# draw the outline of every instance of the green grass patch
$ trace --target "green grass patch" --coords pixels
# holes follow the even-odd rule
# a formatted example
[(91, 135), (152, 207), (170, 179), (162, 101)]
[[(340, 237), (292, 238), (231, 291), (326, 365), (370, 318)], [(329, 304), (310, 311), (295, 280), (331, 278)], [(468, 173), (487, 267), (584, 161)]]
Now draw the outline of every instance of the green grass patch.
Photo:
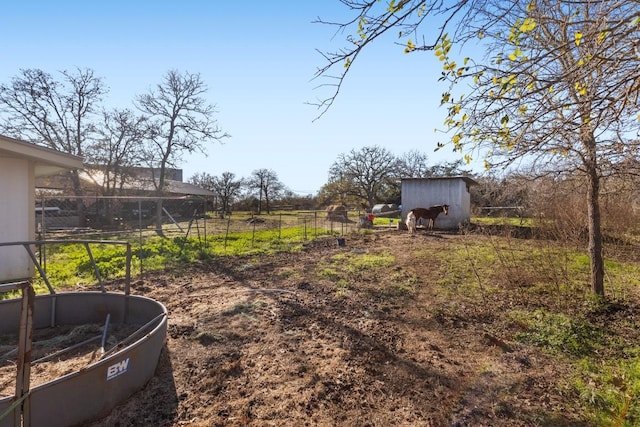
[(393, 228), (397, 227), (397, 224), (402, 220), (399, 218), (391, 218), (379, 217), (375, 217), (373, 221), (373, 225), (382, 227), (383, 226), (387, 226), (391, 228)]
[(483, 225), (498, 225), (520, 227), (533, 227), (535, 220), (532, 218), (506, 217), (483, 217), (478, 216), (471, 218), (471, 222), (476, 224)]
[[(205, 238), (195, 237), (174, 237), (170, 238), (157, 236), (145, 237), (140, 247), (139, 241), (132, 244), (131, 271), (157, 271), (196, 262), (206, 261), (216, 256), (239, 256), (301, 251), (308, 240), (316, 236), (322, 236), (328, 233), (324, 230), (318, 230), (297, 226), (299, 227), (266, 229), (221, 235), (210, 235)], [(46, 261), (45, 266), (47, 277), (54, 288), (62, 286), (76, 286), (97, 282), (94, 266), (83, 244), (60, 244), (46, 248)], [(123, 245), (91, 244), (90, 248), (98, 270), (104, 280), (126, 277), (126, 251)], [(37, 293), (48, 292), (43, 280), (36, 278), (34, 283)]]
[(515, 337), (518, 341), (539, 347), (551, 354), (563, 354), (576, 358), (585, 357), (595, 354), (606, 345), (608, 340), (606, 330), (601, 326), (560, 313), (552, 313), (542, 309), (537, 309), (531, 312), (517, 311), (510, 313), (511, 317), (524, 328), (524, 331), (516, 333)]
[[(385, 271), (390, 267), (395, 264), (395, 257), (387, 253), (363, 253), (346, 252), (335, 254), (326, 261), (318, 263), (316, 273), (319, 278), (333, 282), (336, 286), (336, 296), (345, 297), (347, 294), (351, 280), (361, 280), (368, 277), (377, 279), (381, 272)], [(384, 287), (388, 282), (385, 281), (375, 280)]]
[(580, 405), (586, 409), (586, 415), (592, 425), (605, 426), (633, 427), (640, 425), (640, 405), (637, 401), (640, 397), (640, 361), (637, 357), (632, 360), (614, 361), (597, 361), (585, 358), (579, 364), (576, 375), (569, 385), (576, 392)]

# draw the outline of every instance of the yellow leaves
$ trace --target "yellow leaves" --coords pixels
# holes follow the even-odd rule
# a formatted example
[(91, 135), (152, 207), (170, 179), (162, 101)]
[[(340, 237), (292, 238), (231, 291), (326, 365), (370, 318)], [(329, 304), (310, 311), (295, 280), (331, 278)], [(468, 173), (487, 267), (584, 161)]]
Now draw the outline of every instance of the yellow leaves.
[(518, 110), (521, 115), (525, 115), (527, 113), (528, 109), (529, 108), (525, 105), (521, 105), (518, 109)]
[(575, 44), (578, 48), (580, 45), (581, 41), (583, 37), (583, 33), (581, 32), (576, 32), (574, 36), (575, 42)]
[(392, 14), (401, 10), (402, 10), (407, 2), (405, 1), (400, 1), (397, 5), (395, 0), (391, 0), (388, 5), (387, 11)]
[(366, 37), (365, 25), (369, 22), (363, 17), (359, 18), (357, 34), (359, 34), (360, 37), (363, 41)]
[(469, 154), (465, 154), (464, 157), (464, 162), (465, 160), (466, 164), (470, 164), (471, 163), (473, 159), (472, 158)]
[(448, 39), (448, 34), (444, 34), (442, 37), (442, 42), (436, 45), (435, 54), (440, 61), (445, 61), (452, 46), (452, 43), (450, 39)]
[(492, 167), (492, 166), (487, 159), (484, 159), (484, 167), (486, 171), (487, 169), (487, 171), (491, 169)]
[(416, 49), (416, 47), (414, 43), (413, 43), (411, 39), (410, 38), (407, 42), (406, 47), (404, 50), (404, 53), (407, 54), (411, 52)]
[(510, 34), (508, 38), (509, 43), (512, 43), (517, 44), (518, 33), (517, 35), (516, 32), (515, 28), (512, 28), (510, 32)]
[(351, 58), (346, 58), (344, 66), (345, 69), (348, 69), (350, 67), (351, 63)]
[(533, 31), (534, 28), (535, 30), (536, 25), (536, 21), (532, 18), (526, 18), (523, 22), (519, 29), (521, 33), (527, 33)]
[(509, 55), (509, 59), (512, 61), (516, 61), (519, 57), (523, 56), (523, 54), (520, 48), (518, 46), (514, 52)]
[(418, 17), (421, 17), (424, 13), (426, 9), (426, 3), (421, 6), (421, 7), (418, 11)]
[(457, 134), (453, 136), (452, 141), (453, 144), (455, 149), (458, 150), (461, 148), (462, 135), (461, 133), (457, 133)]
[(575, 85), (575, 89), (578, 95), (582, 96), (586, 96), (588, 92), (586, 86), (579, 82), (576, 82)]
[(441, 105), (447, 103), (450, 99), (450, 93), (447, 92), (442, 94), (441, 103)]
[(499, 79), (496, 77), (492, 78), (495, 85), (499, 84), (501, 93), (505, 93), (509, 92), (513, 90), (517, 82), (517, 77), (515, 74), (511, 74), (511, 75), (503, 77)]
[(609, 35), (609, 31), (604, 31), (600, 33), (599, 32), (597, 39), (597, 44), (600, 45), (603, 43), (608, 36)]

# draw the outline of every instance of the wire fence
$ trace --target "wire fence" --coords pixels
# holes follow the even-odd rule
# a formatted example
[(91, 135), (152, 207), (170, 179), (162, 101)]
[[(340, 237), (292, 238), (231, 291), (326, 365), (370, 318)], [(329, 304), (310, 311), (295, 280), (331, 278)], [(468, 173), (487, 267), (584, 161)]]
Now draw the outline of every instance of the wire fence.
[[(339, 237), (373, 227), (372, 219), (362, 210), (335, 209), (323, 210), (288, 210), (265, 212), (222, 212), (208, 199), (197, 197), (169, 197), (160, 199), (155, 197), (95, 197), (85, 198), (42, 196), (37, 198), (35, 210), (36, 240), (54, 240), (58, 241), (84, 239), (100, 241), (108, 238), (131, 243), (134, 256), (141, 275), (148, 270), (151, 262), (144, 249), (154, 239), (171, 239), (183, 246), (197, 247), (210, 254), (228, 254), (245, 253), (265, 247), (282, 249), (324, 236), (337, 236), (337, 245), (345, 241)], [(47, 254), (44, 249), (39, 256), (46, 267)]]
[(373, 225), (364, 210), (341, 209), (337, 211), (317, 210), (295, 210), (263, 212), (259, 215), (254, 211), (222, 212), (213, 205), (211, 201), (201, 197), (67, 197), (41, 196), (36, 201), (35, 213), (36, 233), (39, 239), (68, 236), (101, 238), (119, 236), (137, 239), (140, 234), (153, 234), (161, 231), (163, 236), (172, 237), (190, 237), (240, 233), (263, 230), (281, 230), (289, 228), (300, 228), (301, 236), (305, 239), (314, 237), (318, 234), (347, 234)]

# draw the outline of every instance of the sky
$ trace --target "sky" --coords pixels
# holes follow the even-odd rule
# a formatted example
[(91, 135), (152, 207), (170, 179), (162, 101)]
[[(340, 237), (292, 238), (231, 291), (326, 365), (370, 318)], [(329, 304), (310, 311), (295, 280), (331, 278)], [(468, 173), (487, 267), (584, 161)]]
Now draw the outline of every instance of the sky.
[(345, 45), (344, 34), (336, 34), (334, 27), (313, 22), (319, 19), (340, 23), (354, 16), (339, 0), (246, 0), (242, 1), (196, 0), (173, 1), (113, 0), (102, 2), (36, 0), (3, 4), (3, 35), (0, 45), (2, 59), (0, 82), (9, 83), (22, 69), (37, 68), (59, 77), (59, 71), (87, 67), (104, 80), (109, 90), (104, 99), (105, 108), (132, 108), (135, 97), (152, 90), (169, 70), (199, 74), (207, 86), (206, 99), (217, 108), (216, 119), (221, 130), (231, 135), (220, 143), (207, 144), (205, 154), (184, 155), (178, 165), (185, 181), (198, 172), (218, 176), (225, 172), (235, 173), (236, 178), (247, 178), (257, 169), (272, 169), (287, 188), (301, 195), (315, 195), (328, 180), (330, 168), (340, 155), (367, 146), (379, 145), (398, 157), (414, 149), (426, 154), (430, 164), (458, 160), (461, 156), (446, 148), (434, 153), (436, 143), (446, 137), (434, 131), (442, 128), (446, 112), (439, 105), (441, 95), (448, 88), (438, 81), (442, 66), (431, 52), (405, 55), (393, 39), (381, 40), (355, 62), (333, 106), (318, 119), (319, 110), (311, 104), (330, 94), (322, 85), (326, 80), (313, 79), (317, 69), (326, 64), (319, 51), (334, 51)]

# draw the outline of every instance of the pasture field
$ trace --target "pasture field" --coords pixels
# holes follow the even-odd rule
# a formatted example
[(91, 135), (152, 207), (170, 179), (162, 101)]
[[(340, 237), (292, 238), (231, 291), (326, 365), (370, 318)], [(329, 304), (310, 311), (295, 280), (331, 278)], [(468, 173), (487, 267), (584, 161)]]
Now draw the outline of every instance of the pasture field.
[(169, 334), (156, 375), (143, 390), (91, 427), (114, 426), (503, 426), (632, 426), (640, 424), (640, 406), (636, 398), (640, 389), (640, 316), (638, 251), (607, 246), (607, 301), (598, 301), (589, 294), (588, 260), (580, 247), (542, 239), (525, 239), (496, 235), (418, 231), (416, 237), (387, 226), (345, 234), (345, 245), (338, 246), (334, 235), (319, 236), (290, 247), (230, 255), (220, 254), (167, 263), (163, 270), (149, 270), (134, 284), (133, 292), (164, 302), (169, 312)]

